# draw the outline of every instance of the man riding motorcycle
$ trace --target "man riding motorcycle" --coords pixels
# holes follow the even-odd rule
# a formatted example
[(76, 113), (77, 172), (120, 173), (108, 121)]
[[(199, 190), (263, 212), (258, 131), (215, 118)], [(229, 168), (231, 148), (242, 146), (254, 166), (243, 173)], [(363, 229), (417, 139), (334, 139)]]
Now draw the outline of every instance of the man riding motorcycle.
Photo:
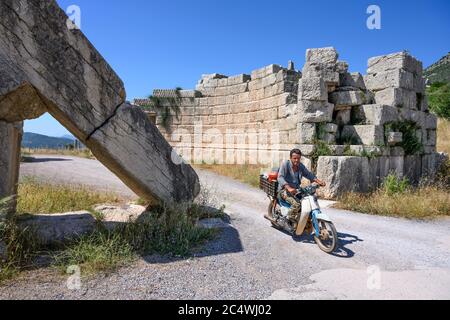
[(290, 153), (290, 160), (285, 161), (280, 167), (278, 177), (278, 196), (286, 202), (290, 204), (291, 207), (288, 213), (288, 219), (295, 223), (297, 215), (301, 209), (301, 204), (295, 197), (297, 191), (296, 190), (300, 188), (302, 177), (304, 177), (311, 181), (316, 183), (322, 187), (326, 187), (326, 183), (320, 180), (301, 163), (302, 152), (298, 149), (293, 149)]

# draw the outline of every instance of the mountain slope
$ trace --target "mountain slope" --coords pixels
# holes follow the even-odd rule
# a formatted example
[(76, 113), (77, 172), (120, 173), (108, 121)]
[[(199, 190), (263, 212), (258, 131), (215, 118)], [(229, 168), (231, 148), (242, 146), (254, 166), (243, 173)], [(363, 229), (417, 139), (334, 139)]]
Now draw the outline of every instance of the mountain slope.
[(43, 148), (54, 149), (63, 148), (69, 144), (73, 144), (73, 140), (67, 138), (63, 138), (51, 137), (43, 135), (32, 133), (25, 132), (23, 136), (22, 143), (22, 147), (29, 148)]
[(424, 73), (426, 79), (427, 78), (431, 83), (440, 82), (450, 82), (450, 51), (448, 54), (432, 65), (426, 69)]

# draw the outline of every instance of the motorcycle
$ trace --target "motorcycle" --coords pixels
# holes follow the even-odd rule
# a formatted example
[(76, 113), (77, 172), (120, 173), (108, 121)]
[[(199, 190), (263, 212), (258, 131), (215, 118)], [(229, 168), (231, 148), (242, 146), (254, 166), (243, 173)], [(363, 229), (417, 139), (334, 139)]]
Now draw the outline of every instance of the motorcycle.
[(316, 243), (322, 251), (330, 254), (336, 249), (338, 242), (338, 238), (336, 229), (332, 221), (329, 216), (321, 211), (316, 193), (319, 188), (318, 184), (314, 183), (305, 188), (297, 189), (294, 198), (301, 203), (301, 211), (297, 216), (294, 222), (288, 219), (288, 212), (290, 208), (290, 204), (279, 198), (277, 192), (278, 186), (278, 182), (274, 181), (273, 175), (270, 180), (267, 176), (263, 175), (260, 178), (260, 188), (264, 190), (269, 197), (270, 201), (267, 214), (264, 217), (271, 222), (274, 227), (278, 229), (284, 230), (290, 234), (298, 236), (312, 234)]

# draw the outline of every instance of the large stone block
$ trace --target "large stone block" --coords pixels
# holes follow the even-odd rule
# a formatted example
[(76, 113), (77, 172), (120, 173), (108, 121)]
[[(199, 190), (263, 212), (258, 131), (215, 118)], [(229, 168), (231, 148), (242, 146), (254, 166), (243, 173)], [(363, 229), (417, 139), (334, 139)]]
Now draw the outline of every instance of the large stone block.
[(356, 91), (336, 91), (330, 94), (330, 102), (334, 104), (335, 104), (336, 108), (338, 109), (343, 106), (355, 106), (362, 105), (368, 102), (366, 96), (364, 92), (360, 90)]
[(367, 157), (347, 157), (330, 156), (326, 157), (319, 157), (317, 168), (317, 177), (327, 183), (327, 188), (321, 189), (320, 194), (329, 199), (334, 199), (342, 195), (347, 192), (365, 192), (369, 191), (370, 181), (369, 179), (370, 175), (369, 162)]
[(420, 182), (422, 170), (422, 156), (418, 155), (407, 155), (404, 159), (404, 174), (409, 180), (412, 184), (417, 184)]
[(313, 123), (324, 122), (332, 122), (333, 111), (334, 109), (334, 105), (330, 103), (326, 102), (312, 101), (304, 100), (299, 102), (298, 107), (299, 118), (299, 122), (309, 122)]
[[(7, 123), (3, 121), (0, 121), (0, 200), (7, 197), (17, 194), (17, 185), (19, 174), (21, 141), (23, 133), (23, 122), (13, 123)], [(15, 200), (12, 201), (11, 211), (14, 211), (15, 207)]]
[(335, 71), (335, 66), (331, 66), (319, 63), (305, 63), (303, 70), (303, 78), (322, 77), (325, 82), (328, 86), (338, 86), (340, 81), (339, 77), (339, 73)]
[(340, 86), (347, 87), (351, 87), (362, 90), (366, 90), (366, 87), (363, 76), (358, 72), (352, 73), (344, 72), (346, 73), (340, 73)]
[(314, 123), (299, 123), (298, 126), (297, 130), (298, 134), (298, 142), (296, 143), (303, 144), (313, 144), (316, 137), (316, 124)]
[(413, 91), (397, 88), (389, 88), (384, 90), (376, 92), (375, 95), (375, 103), (380, 104), (392, 106), (399, 108), (404, 108), (413, 110), (417, 110), (417, 94)]
[(384, 125), (385, 123), (397, 121), (399, 117), (397, 108), (391, 106), (376, 104), (371, 105), (363, 105), (352, 109), (352, 117), (355, 122), (368, 125)]
[(367, 89), (374, 91), (378, 91), (383, 90), (387, 88), (401, 88), (410, 90), (414, 90), (414, 77), (413, 73), (402, 70), (394, 70), (375, 74), (369, 74), (364, 77), (364, 81)]
[(349, 141), (353, 144), (374, 145), (384, 145), (384, 130), (383, 126), (367, 125), (356, 125), (352, 126), (348, 125), (343, 128), (341, 135), (341, 139), (345, 141)]
[(319, 77), (312, 77), (310, 78), (306, 78), (300, 79), (299, 84), (299, 90), (298, 99), (301, 100), (324, 101), (328, 101), (328, 93), (327, 88), (323, 79)]
[(332, 47), (326, 47), (324, 48), (318, 48), (308, 49), (306, 52), (306, 62), (309, 63), (318, 63), (329, 64), (333, 65), (337, 63), (338, 55), (337, 51)]
[(368, 73), (372, 74), (401, 69), (420, 75), (422, 75), (423, 66), (421, 62), (417, 60), (406, 52), (400, 52), (396, 53), (370, 58), (368, 62)]

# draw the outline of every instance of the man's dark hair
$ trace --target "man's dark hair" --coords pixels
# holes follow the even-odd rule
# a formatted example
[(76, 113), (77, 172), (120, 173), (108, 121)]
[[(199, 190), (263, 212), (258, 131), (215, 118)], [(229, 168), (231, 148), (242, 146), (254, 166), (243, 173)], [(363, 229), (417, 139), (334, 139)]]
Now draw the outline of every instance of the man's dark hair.
[(302, 154), (301, 150), (297, 149), (293, 149), (290, 153), (290, 157), (291, 159), (294, 154), (298, 154), (298, 155), (302, 156)]

